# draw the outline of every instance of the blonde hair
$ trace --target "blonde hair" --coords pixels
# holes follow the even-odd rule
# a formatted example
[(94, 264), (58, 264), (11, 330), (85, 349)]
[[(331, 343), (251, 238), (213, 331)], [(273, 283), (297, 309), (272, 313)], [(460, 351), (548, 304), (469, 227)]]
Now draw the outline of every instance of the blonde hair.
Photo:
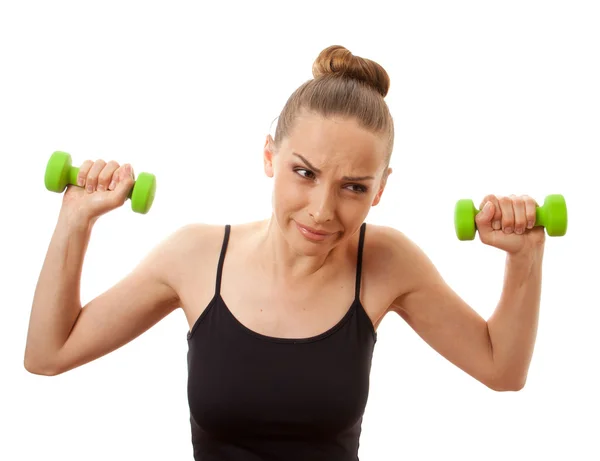
[(303, 83), (288, 99), (279, 117), (274, 140), (276, 149), (290, 133), (297, 117), (303, 111), (319, 114), (324, 117), (337, 116), (355, 119), (361, 127), (382, 136), (387, 140), (386, 151), (386, 168), (389, 164), (394, 142), (394, 123), (388, 107), (384, 99), (389, 91), (390, 79), (384, 68), (374, 61), (356, 56), (342, 46), (334, 45), (324, 49), (313, 63), (312, 72), (314, 78)]

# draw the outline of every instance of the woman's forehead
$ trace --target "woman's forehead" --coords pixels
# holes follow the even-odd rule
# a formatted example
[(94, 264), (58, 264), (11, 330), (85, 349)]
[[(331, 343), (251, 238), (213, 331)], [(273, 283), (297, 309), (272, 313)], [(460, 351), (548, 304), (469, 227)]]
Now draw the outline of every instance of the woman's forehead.
[(290, 136), (285, 139), (282, 146), (287, 155), (299, 154), (311, 161), (322, 165), (331, 163), (348, 162), (361, 165), (367, 168), (372, 167), (376, 168), (384, 158), (385, 143), (381, 137), (359, 126), (355, 120), (338, 118), (327, 119), (317, 116), (299, 118)]

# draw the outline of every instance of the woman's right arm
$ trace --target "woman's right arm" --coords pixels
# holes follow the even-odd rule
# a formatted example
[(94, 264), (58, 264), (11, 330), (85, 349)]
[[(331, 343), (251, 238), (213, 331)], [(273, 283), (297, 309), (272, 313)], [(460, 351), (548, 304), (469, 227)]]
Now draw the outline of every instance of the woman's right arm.
[(167, 277), (170, 270), (174, 270), (180, 243), (187, 231), (185, 227), (177, 231), (158, 245), (125, 277), (115, 285), (82, 307), (80, 299), (80, 279), (85, 252), (92, 229), (68, 225), (59, 220), (44, 263), (34, 297), (31, 314), (25, 354), (25, 367), (30, 373), (52, 376), (66, 372), (112, 352), (142, 334), (179, 306), (179, 297)]
[(177, 231), (154, 248), (130, 273), (114, 286), (83, 307), (80, 298), (80, 281), (84, 258), (93, 227), (99, 216), (123, 204), (133, 183), (133, 175), (128, 166), (120, 168), (115, 162), (87, 161), (79, 172), (92, 187), (90, 192), (71, 186), (66, 190), (61, 211), (40, 274), (33, 299), (23, 365), (31, 373), (51, 376), (60, 374), (98, 358), (122, 346), (144, 332), (179, 306), (179, 298), (168, 276), (177, 272), (182, 247), (186, 245), (189, 225)]
[(36, 374), (52, 374), (51, 363), (57, 352), (65, 342), (81, 310), (80, 295), (80, 280), (85, 252), (86, 252), (93, 224), (84, 222), (70, 222), (69, 218), (61, 213), (52, 237), (35, 290), (27, 335), (24, 363), (26, 370)]

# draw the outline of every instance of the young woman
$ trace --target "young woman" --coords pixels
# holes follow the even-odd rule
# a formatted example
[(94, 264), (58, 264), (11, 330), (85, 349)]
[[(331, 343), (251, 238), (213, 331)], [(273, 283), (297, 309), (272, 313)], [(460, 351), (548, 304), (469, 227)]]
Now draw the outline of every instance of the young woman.
[(525, 383), (536, 335), (545, 233), (534, 226), (536, 201), (527, 196), (485, 197), (476, 220), (481, 241), (507, 252), (505, 280), (498, 308), (486, 322), (447, 285), (426, 255), (401, 232), (385, 226), (365, 225), (370, 208), (378, 204), (392, 171), (389, 164), (394, 142), (393, 120), (384, 99), (389, 89), (389, 76), (379, 64), (353, 55), (340, 45), (323, 49), (313, 65), (313, 77), (292, 94), (280, 115), (275, 137), (268, 136), (264, 148), (264, 172), (273, 179), (272, 215), (266, 220), (233, 226), (187, 224), (160, 243), (127, 277), (83, 307), (80, 301), (80, 274), (90, 234), (98, 217), (123, 204), (135, 180), (130, 165), (88, 160), (80, 168), (80, 186), (68, 188), (34, 296), (25, 355), (25, 368), (34, 374), (57, 375), (95, 360), (133, 340), (180, 306), (189, 322), (188, 393), (195, 460), (357, 460), (362, 417), (368, 398), (371, 361), (378, 325), (388, 312), (396, 312), (436, 351), (483, 384), (497, 391), (520, 390)]

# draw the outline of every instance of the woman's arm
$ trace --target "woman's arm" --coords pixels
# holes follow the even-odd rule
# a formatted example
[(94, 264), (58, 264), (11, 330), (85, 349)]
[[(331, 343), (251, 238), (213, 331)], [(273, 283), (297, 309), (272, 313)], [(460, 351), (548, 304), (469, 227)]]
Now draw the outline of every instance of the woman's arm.
[(419, 247), (400, 232), (389, 228), (385, 231), (391, 254), (390, 264), (396, 279), (410, 277), (409, 289), (403, 288), (403, 293), (398, 293), (390, 308), (397, 313), (437, 352), (464, 371), (490, 388), (497, 391), (518, 391), (524, 386), (531, 357), (537, 324), (537, 315), (539, 307), (541, 258), (534, 262), (519, 258), (508, 257), (503, 292), (495, 312), (488, 322), (461, 298), (444, 280), (431, 261)]
[(74, 233), (59, 226), (50, 246), (37, 289), (32, 310), (25, 354), (25, 368), (32, 373), (51, 376), (60, 374), (94, 360), (126, 344), (147, 330), (179, 306), (179, 297), (168, 275), (177, 273), (177, 266), (196, 231), (193, 226), (186, 226), (178, 230), (159, 244), (121, 281), (82, 307), (79, 296), (79, 281), (88, 232)]
[(542, 274), (543, 246), (538, 251), (534, 251), (521, 255), (507, 255), (503, 290), (498, 306), (487, 322), (490, 335), (494, 362), (496, 367), (507, 381), (516, 383), (518, 388), (522, 388), (525, 384), (528, 371), (532, 357), (536, 339), (540, 306)]
[(64, 344), (81, 309), (80, 298), (80, 281), (83, 263), (93, 226), (93, 222), (74, 221), (66, 214), (60, 213), (37, 283), (33, 299), (25, 350), (24, 365), (29, 372), (40, 374), (48, 374), (48, 358), (54, 356), (56, 351)]

